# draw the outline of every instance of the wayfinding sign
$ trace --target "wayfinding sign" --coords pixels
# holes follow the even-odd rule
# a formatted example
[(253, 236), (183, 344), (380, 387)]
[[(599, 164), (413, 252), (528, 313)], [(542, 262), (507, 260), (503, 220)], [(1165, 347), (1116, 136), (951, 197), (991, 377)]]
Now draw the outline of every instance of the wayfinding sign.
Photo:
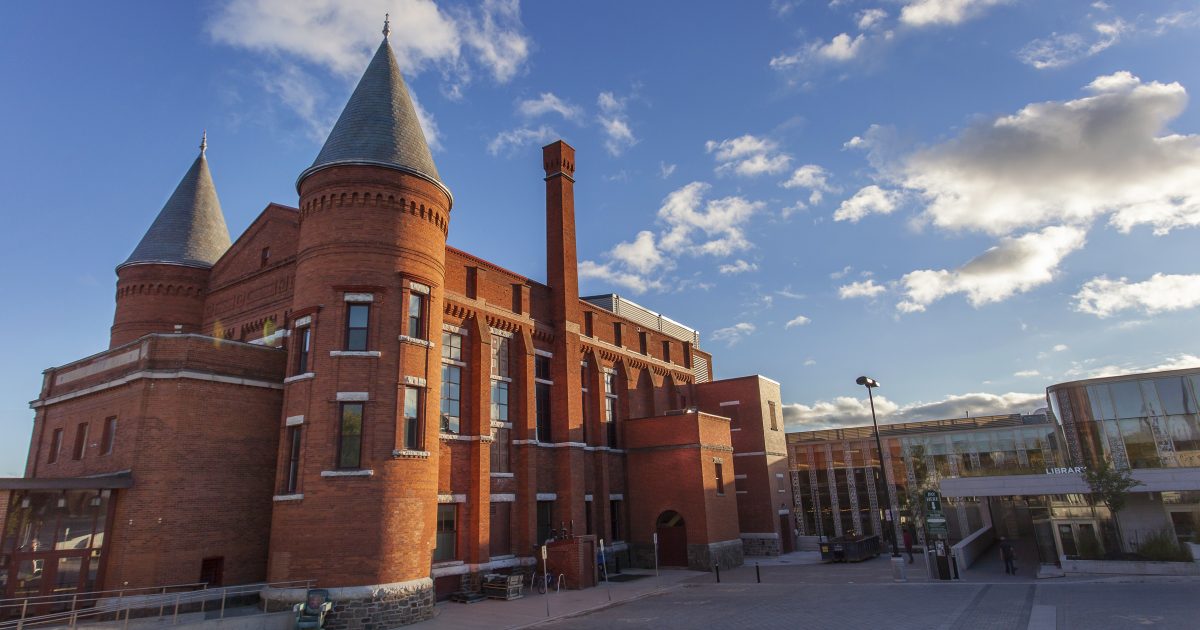
[(948, 534), (947, 523), (942, 507), (942, 503), (940, 495), (936, 490), (927, 490), (924, 495), (926, 532), (932, 535), (939, 536), (944, 536)]

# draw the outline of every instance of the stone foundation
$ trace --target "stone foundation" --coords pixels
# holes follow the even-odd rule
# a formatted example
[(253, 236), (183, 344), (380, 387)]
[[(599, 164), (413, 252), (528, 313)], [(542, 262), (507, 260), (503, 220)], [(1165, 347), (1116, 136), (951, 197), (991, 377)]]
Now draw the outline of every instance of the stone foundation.
[[(433, 618), (434, 594), (433, 581), (428, 578), (391, 584), (327, 589), (334, 605), (323, 627), (328, 630), (384, 630), (415, 623)], [(303, 601), (306, 593), (303, 589), (264, 589), (262, 596), (269, 609), (288, 609), (293, 604)]]
[(741, 538), (744, 556), (777, 556), (781, 554), (781, 544), (778, 536), (774, 534), (743, 534)]
[(744, 565), (744, 554), (741, 540), (731, 540), (703, 545), (687, 545), (688, 565), (689, 569), (704, 571), (711, 571), (715, 566), (725, 570)]

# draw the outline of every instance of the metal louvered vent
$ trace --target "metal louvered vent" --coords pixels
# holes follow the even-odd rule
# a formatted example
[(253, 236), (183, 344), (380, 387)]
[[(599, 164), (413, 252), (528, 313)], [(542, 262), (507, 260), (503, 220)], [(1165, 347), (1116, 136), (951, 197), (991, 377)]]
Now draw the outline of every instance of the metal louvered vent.
[(604, 294), (595, 296), (581, 297), (583, 301), (613, 313), (638, 324), (647, 329), (657, 331), (684, 342), (689, 343), (698, 349), (700, 337), (698, 331), (683, 325), (669, 318), (623, 298), (616, 294)]

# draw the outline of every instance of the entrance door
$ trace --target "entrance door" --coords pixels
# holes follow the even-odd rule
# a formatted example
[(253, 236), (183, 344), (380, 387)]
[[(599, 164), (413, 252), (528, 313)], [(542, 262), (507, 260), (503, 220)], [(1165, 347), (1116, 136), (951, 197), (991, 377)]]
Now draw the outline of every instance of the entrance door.
[(791, 519), (790, 515), (780, 515), (781, 553), (790, 553), (794, 550), (793, 545)]
[(1070, 557), (1078, 557), (1078, 550), (1075, 542), (1075, 538), (1072, 530), (1072, 526), (1068, 523), (1063, 523), (1057, 525), (1058, 533), (1058, 537), (1060, 542), (1063, 555)]
[(687, 555), (687, 540), (685, 524), (683, 518), (675, 511), (665, 511), (658, 517), (656, 529), (659, 543), (659, 561), (661, 566), (677, 566), (684, 567), (688, 566)]

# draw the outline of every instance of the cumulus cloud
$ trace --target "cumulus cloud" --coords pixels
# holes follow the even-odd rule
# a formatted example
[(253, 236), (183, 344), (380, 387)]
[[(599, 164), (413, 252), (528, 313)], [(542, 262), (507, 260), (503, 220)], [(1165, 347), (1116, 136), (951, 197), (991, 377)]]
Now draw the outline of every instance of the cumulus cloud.
[(518, 113), (525, 117), (530, 118), (541, 116), (550, 113), (555, 113), (568, 120), (575, 121), (581, 118), (583, 113), (581, 108), (564, 100), (550, 92), (540, 94), (537, 98), (523, 100), (518, 103), (517, 109)]
[[(479, 61), (490, 70), (496, 81), (503, 83), (508, 81), (520, 71), (529, 55), (531, 46), (529, 39), (520, 30), (520, 9), (519, 0), (484, 0), (478, 12), (466, 10), (459, 20), (465, 44), (475, 52)], [(410, 33), (404, 33), (403, 37), (409, 37)]]
[(1065, 344), (1057, 344), (1052, 347), (1053, 351), (1058, 352), (1066, 351), (1069, 347)]
[(868, 279), (869, 280), (855, 282), (839, 287), (839, 299), (868, 298), (873, 298), (886, 291), (886, 287), (875, 283), (874, 280)]
[(614, 156), (618, 156), (626, 149), (634, 145), (638, 142), (630, 126), (628, 116), (626, 112), (626, 99), (617, 97), (611, 92), (601, 92), (598, 96), (597, 101), (600, 111), (597, 118), (605, 138), (604, 145), (607, 151)]
[(900, 21), (905, 25), (915, 27), (956, 25), (973, 18), (980, 16), (987, 8), (1007, 2), (1009, 0), (908, 0), (901, 10)]
[(739, 341), (755, 332), (756, 328), (752, 323), (745, 322), (741, 322), (732, 326), (718, 329), (713, 331), (712, 338), (715, 341), (722, 341), (731, 347), (737, 344)]
[(795, 327), (807, 325), (811, 322), (811, 319), (803, 315), (797, 315), (797, 316), (788, 321), (785, 325), (785, 329), (789, 329)]
[(1091, 25), (1091, 34), (1069, 33), (1053, 33), (1050, 37), (1032, 40), (1018, 52), (1018, 57), (1021, 61), (1038, 69), (1058, 68), (1097, 54), (1116, 44), (1132, 28), (1129, 24), (1118, 18), (1107, 22), (1096, 22)]
[(1103, 318), (1128, 310), (1135, 310), (1150, 315), (1165, 312), (1195, 308), (1200, 306), (1200, 275), (1174, 275), (1158, 273), (1141, 282), (1130, 282), (1125, 276), (1113, 281), (1106, 276), (1096, 277), (1084, 284), (1074, 297), (1076, 310)]
[(925, 310), (926, 306), (951, 294), (963, 293), (974, 307), (978, 307), (988, 303), (1001, 301), (1017, 293), (1024, 292), (1051, 281), (1063, 258), (1084, 245), (1086, 233), (1082, 229), (1065, 226), (1057, 226), (1016, 237), (1009, 237), (956, 270), (919, 270), (908, 273), (900, 280), (906, 298), (896, 306), (901, 312), (916, 312)]
[(783, 188), (798, 188), (810, 190), (809, 203), (818, 204), (823, 200), (824, 193), (831, 192), (838, 192), (839, 189), (827, 183), (830, 175), (824, 168), (815, 164), (806, 164), (795, 170), (789, 178), (780, 184)]
[[(627, 288), (640, 287), (639, 293), (648, 289), (661, 290), (666, 286), (662, 275), (676, 267), (676, 259), (681, 256), (703, 256), (724, 257), (750, 248), (751, 244), (744, 232), (744, 225), (765, 206), (761, 203), (736, 196), (711, 199), (705, 197), (712, 186), (703, 182), (692, 182), (668, 194), (657, 212), (657, 220), (661, 228), (657, 233), (643, 229), (633, 241), (620, 243), (606, 254), (607, 262), (585, 261), (581, 262), (581, 276), (607, 281)], [(722, 266), (718, 270), (726, 275), (756, 270), (757, 266), (742, 259)]]
[(1167, 124), (1181, 114), (1187, 102), (1187, 91), (1178, 83), (1145, 82), (1126, 71), (1096, 78), (1086, 89), (1091, 95), (1066, 102), (1053, 101), (1030, 104), (1014, 114), (975, 123), (957, 137), (907, 156), (894, 168), (900, 185), (920, 195), (926, 203), (922, 218), (941, 228), (978, 230), (1003, 235), (1018, 229), (1065, 223), (1081, 224), (1107, 213), (1111, 224), (1126, 233), (1138, 225), (1149, 225), (1159, 235), (1176, 228), (1200, 225), (1200, 135), (1167, 134)]
[(842, 202), (833, 216), (835, 221), (848, 221), (855, 223), (870, 214), (889, 214), (895, 210), (902, 196), (899, 191), (883, 189), (877, 185), (870, 185), (862, 188), (851, 197)]
[[(810, 42), (792, 53), (786, 53), (775, 56), (768, 62), (771, 68), (780, 71), (811, 66), (818, 64), (843, 64), (854, 60), (862, 56), (870, 40), (862, 33), (852, 36), (844, 32), (832, 37), (829, 41), (819, 40)], [(889, 39), (892, 34), (889, 33), (884, 36)]]
[(718, 141), (709, 140), (705, 144), (706, 153), (711, 153), (718, 164), (715, 170), (719, 174), (732, 173), (742, 176), (751, 177), (766, 174), (777, 174), (786, 170), (791, 160), (791, 156), (778, 151), (778, 145), (774, 140), (747, 134), (739, 137)]
[(858, 28), (861, 30), (868, 30), (881, 25), (888, 15), (885, 10), (878, 8), (872, 8), (859, 11), (856, 16)]
[(718, 269), (720, 274), (730, 275), (743, 273), (757, 270), (758, 268), (757, 264), (748, 262), (744, 260), (739, 259), (731, 264), (721, 264)]
[(535, 128), (523, 127), (501, 132), (488, 143), (487, 151), (492, 155), (510, 154), (519, 148), (530, 144), (543, 145), (559, 137), (554, 128), (544, 125)]
[[(875, 411), (880, 423), (885, 424), (964, 417), (968, 413), (972, 416), (994, 415), (1016, 413), (1029, 413), (1045, 406), (1045, 393), (1021, 393), (1012, 392), (1004, 394), (972, 393), (948, 396), (935, 402), (916, 402), (901, 406), (880, 393), (874, 396)], [(868, 399), (845, 396), (808, 405), (797, 403), (784, 405), (785, 424), (788, 430), (809, 430), (871, 425), (871, 412)]]

